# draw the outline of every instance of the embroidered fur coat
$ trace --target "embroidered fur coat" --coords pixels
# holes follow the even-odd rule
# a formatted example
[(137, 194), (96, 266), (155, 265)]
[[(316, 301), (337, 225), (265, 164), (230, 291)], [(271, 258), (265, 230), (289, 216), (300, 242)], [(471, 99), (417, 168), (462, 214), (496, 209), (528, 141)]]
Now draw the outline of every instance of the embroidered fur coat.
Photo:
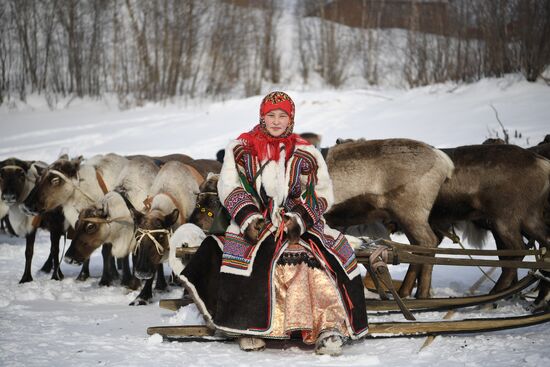
[[(352, 338), (358, 338), (367, 333), (367, 320), (363, 288), (354, 252), (344, 236), (339, 232), (328, 227), (322, 216), (333, 201), (332, 185), (326, 165), (319, 151), (310, 145), (297, 145), (289, 159), (285, 161), (285, 152), (281, 152), (279, 161), (261, 161), (246, 151), (238, 139), (227, 147), (218, 187), (219, 198), (231, 215), (231, 222), (224, 237), (207, 237), (191, 261), (182, 272), (181, 277), (188, 291), (211, 326), (229, 333), (253, 335), (264, 335), (270, 332), (274, 298), (272, 279), (277, 260), (289, 243), (283, 239), (278, 241), (278, 231), (284, 214), (296, 217), (301, 229), (300, 244), (317, 254), (319, 260), (333, 280), (347, 315), (346, 325)], [(267, 224), (257, 244), (247, 242), (243, 233), (249, 223), (256, 217), (266, 217)]]

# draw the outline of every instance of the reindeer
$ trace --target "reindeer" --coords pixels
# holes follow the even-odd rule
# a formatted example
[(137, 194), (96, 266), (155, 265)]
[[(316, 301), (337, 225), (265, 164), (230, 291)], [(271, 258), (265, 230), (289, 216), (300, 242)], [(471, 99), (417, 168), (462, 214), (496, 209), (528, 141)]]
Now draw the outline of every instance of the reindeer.
[[(326, 161), (333, 184), (334, 204), (325, 214), (326, 221), (331, 227), (357, 225), (378, 220), (388, 223), (396, 223), (404, 232), (411, 244), (436, 248), (439, 239), (431, 229), (428, 221), (431, 210), (442, 184), (452, 176), (454, 166), (449, 157), (439, 150), (421, 142), (407, 139), (387, 139), (385, 140), (363, 140), (344, 142), (328, 149)], [(428, 298), (432, 273), (428, 269), (421, 274), (417, 291), (417, 297)], [(409, 290), (402, 287), (400, 291), (401, 295), (408, 295)]]
[(25, 271), (19, 283), (23, 283), (32, 281), (31, 269), (36, 231), (39, 227), (49, 230), (51, 243), (50, 254), (41, 270), (49, 274), (53, 267), (52, 279), (57, 280), (63, 279), (63, 275), (59, 267), (59, 242), (62, 235), (66, 232), (67, 226), (60, 209), (55, 207), (39, 216), (27, 216), (21, 208), (21, 202), (27, 199), (34, 186), (40, 172), (46, 165), (40, 162), (29, 162), (13, 158), (8, 158), (0, 163), (0, 180), (1, 206), (8, 209), (9, 222), (12, 230), (17, 236), (26, 238), (25, 261)]
[(217, 186), (219, 179), (219, 173), (210, 173), (204, 182), (200, 185), (198, 194), (196, 200), (196, 206), (189, 218), (189, 222), (194, 224), (201, 228), (205, 233), (209, 233), (211, 227), (215, 219), (215, 216), (222, 205), (218, 195)]
[(147, 200), (147, 211), (143, 213), (133, 209), (136, 226), (136, 245), (133, 253), (137, 256), (135, 264), (135, 273), (138, 278), (145, 279), (146, 283), (140, 294), (132, 304), (146, 305), (152, 297), (152, 283), (155, 272), (157, 273), (157, 280), (156, 289), (164, 289), (166, 285), (162, 263), (168, 259), (169, 249), (169, 238), (172, 231), (186, 222), (195, 206), (196, 196), (199, 191), (199, 184), (203, 182), (197, 179), (190, 167), (179, 162), (168, 162), (161, 169), (155, 179), (151, 189), (149, 200)]
[[(114, 154), (96, 155), (83, 163), (82, 157), (70, 160), (66, 157), (61, 157), (50, 165), (42, 174), (35, 188), (23, 204), (30, 213), (39, 213), (62, 205), (64, 215), (74, 229), (78, 218), (79, 212), (87, 206), (99, 200), (110, 188), (114, 188), (121, 170), (128, 162), (127, 158)], [(103, 261), (103, 273), (99, 285), (110, 285), (114, 276), (118, 276), (111, 253), (111, 244), (105, 244), (102, 249)], [(88, 267), (84, 266), (77, 279), (84, 280), (89, 277)]]
[[(451, 224), (461, 221), (473, 222), (477, 229), (487, 229), (491, 231), (499, 249), (522, 249), (524, 245), (522, 237), (535, 240), (541, 245), (548, 247), (550, 239), (543, 218), (544, 206), (548, 199), (550, 191), (550, 161), (517, 146), (500, 144), (498, 145), (480, 145), (464, 146), (451, 149), (443, 149), (452, 160), (455, 166), (455, 173), (452, 178), (443, 184), (437, 198), (430, 216), (430, 222), (439, 234), (447, 231)], [(502, 273), (492, 291), (497, 292), (510, 286), (517, 276), (516, 269), (503, 268)]]
[(65, 255), (65, 262), (72, 264), (78, 264), (88, 259), (94, 251), (104, 243), (111, 244), (111, 254), (117, 258), (123, 258), (123, 273), (121, 284), (136, 290), (139, 286), (139, 280), (133, 276), (130, 270), (128, 257), (135, 245), (134, 228), (134, 221), (131, 210), (135, 208), (143, 209), (143, 203), (159, 170), (154, 160), (144, 156), (136, 157), (131, 159), (123, 169), (120, 174), (114, 189), (106, 194), (98, 201), (85, 208), (80, 212), (76, 225), (74, 237)]

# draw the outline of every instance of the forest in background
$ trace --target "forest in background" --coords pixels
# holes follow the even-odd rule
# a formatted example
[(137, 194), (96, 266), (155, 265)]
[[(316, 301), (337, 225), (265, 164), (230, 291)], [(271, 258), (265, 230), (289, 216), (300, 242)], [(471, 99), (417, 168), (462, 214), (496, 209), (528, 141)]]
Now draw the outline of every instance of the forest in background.
[(402, 0), (308, 0), (302, 1), (242, 0), (0, 0), (0, 105), (14, 99), (23, 100), (31, 93), (41, 94), (52, 107), (59, 97), (100, 97), (106, 94), (115, 94), (121, 107), (139, 105), (147, 101), (165, 101), (174, 97), (197, 98), (224, 98), (258, 95), (273, 85), (323, 85), (331, 88), (381, 86), (413, 87), (448, 81), (467, 82), (519, 72), (530, 82), (541, 78), (550, 61), (550, 0), (460, 0), (438, 1)]

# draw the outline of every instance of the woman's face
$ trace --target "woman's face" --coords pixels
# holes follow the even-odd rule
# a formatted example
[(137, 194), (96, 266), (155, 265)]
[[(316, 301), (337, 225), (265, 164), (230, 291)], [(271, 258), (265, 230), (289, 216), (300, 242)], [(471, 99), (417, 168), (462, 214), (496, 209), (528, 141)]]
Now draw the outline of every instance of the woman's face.
[(278, 137), (283, 134), (286, 130), (290, 123), (290, 118), (288, 114), (284, 111), (280, 109), (276, 109), (269, 112), (264, 116), (264, 120), (266, 124), (266, 128), (270, 135), (274, 137)]

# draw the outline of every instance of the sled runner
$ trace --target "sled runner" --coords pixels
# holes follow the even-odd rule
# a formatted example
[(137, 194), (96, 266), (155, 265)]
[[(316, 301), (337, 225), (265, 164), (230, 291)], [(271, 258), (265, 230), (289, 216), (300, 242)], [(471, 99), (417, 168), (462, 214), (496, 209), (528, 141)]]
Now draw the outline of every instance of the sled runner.
[[(406, 263), (463, 266), (490, 266), (535, 269), (550, 269), (550, 263), (545, 249), (535, 250), (494, 250), (427, 248), (402, 244), (385, 240), (380, 240), (356, 251), (358, 261), (367, 265), (374, 280), (387, 285), (389, 279), (383, 279), (384, 271), (379, 271), (376, 262), (395, 264)], [(484, 332), (530, 326), (550, 321), (550, 312), (541, 312), (536, 314), (508, 317), (468, 319), (447, 321), (370, 322), (367, 337), (396, 337)], [(402, 304), (399, 308), (395, 299), (367, 299), (367, 311), (372, 312), (391, 312), (405, 309), (413, 312), (442, 310), (466, 307), (494, 302), (518, 293), (534, 284), (538, 279), (531, 271), (528, 275), (505, 290), (491, 294), (451, 298), (413, 299), (399, 300)], [(159, 334), (170, 340), (227, 340), (233, 338), (199, 325), (189, 325), (185, 326), (170, 326), (150, 327), (147, 331), (148, 335)], [(534, 256), (534, 261), (491, 260), (475, 258), (437, 257), (427, 255), (498, 256), (502, 258), (508, 256)], [(160, 307), (175, 310), (192, 302), (191, 298), (178, 300), (161, 300)], [(197, 248), (177, 248), (176, 256), (185, 258), (193, 255)], [(414, 320), (412, 315), (407, 319)]]
[[(383, 337), (401, 337), (435, 335), (470, 333), (494, 331), (499, 330), (516, 328), (536, 325), (550, 321), (550, 311), (541, 313), (523, 316), (495, 318), (484, 318), (447, 321), (405, 322), (373, 322), (369, 323), (369, 330), (366, 337), (374, 338)], [(228, 340), (233, 337), (216, 333), (215, 330), (210, 329), (205, 326), (195, 325), (187, 325), (185, 326), (163, 326), (149, 327), (147, 330), (148, 335), (160, 334), (164, 338), (168, 340), (187, 341), (201, 339), (207, 341), (215, 341)]]

